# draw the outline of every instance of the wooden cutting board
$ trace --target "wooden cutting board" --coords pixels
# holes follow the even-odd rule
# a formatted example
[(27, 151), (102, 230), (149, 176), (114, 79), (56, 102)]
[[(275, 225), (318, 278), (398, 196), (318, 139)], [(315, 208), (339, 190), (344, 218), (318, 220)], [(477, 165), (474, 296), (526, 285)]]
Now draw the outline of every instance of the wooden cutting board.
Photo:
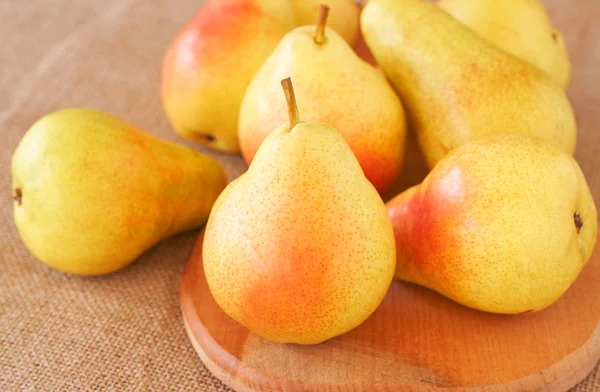
[(394, 281), (382, 304), (368, 320), (353, 331), (315, 346), (273, 343), (254, 334), (230, 318), (219, 308), (209, 291), (204, 275), (201, 256), (203, 237), (201, 233), (188, 261), (181, 285), (181, 305), (188, 335), (200, 358), (215, 375), (238, 392), (251, 391), (443, 391), (447, 392), (468, 391), (565, 391), (584, 378), (600, 358), (600, 250), (596, 252), (575, 283), (559, 301), (543, 311), (515, 316), (493, 315), (466, 308), (431, 291), (411, 284)]
[[(600, 248), (596, 251), (576, 282), (557, 303), (540, 312), (515, 316), (494, 315), (468, 309), (424, 288), (394, 281), (382, 305), (366, 322), (351, 332), (316, 346), (283, 345), (267, 341), (250, 332), (222, 312), (209, 292), (203, 272), (201, 253), (203, 236), (201, 234), (186, 265), (181, 287), (181, 302), (185, 325), (192, 343), (202, 360), (214, 374), (238, 392), (251, 391), (443, 391), (448, 392), (487, 391), (565, 391), (584, 378), (600, 358)], [(563, 32), (573, 64), (573, 78), (568, 93), (576, 113), (579, 128), (577, 157), (597, 201), (600, 197), (600, 134), (597, 128), (600, 123), (600, 59), (600, 26), (596, 21), (600, 16), (600, 2), (596, 0), (581, 0), (574, 6), (560, 0), (542, 0), (557, 27)], [(427, 171), (411, 134), (405, 164), (397, 184), (383, 196), (386, 201), (408, 187), (420, 182)]]

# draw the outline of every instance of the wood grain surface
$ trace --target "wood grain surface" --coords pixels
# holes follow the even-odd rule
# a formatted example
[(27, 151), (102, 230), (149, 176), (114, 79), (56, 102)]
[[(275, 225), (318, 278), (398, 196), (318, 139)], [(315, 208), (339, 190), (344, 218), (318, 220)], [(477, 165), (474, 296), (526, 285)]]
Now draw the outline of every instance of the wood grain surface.
[(208, 288), (203, 270), (201, 253), (203, 237), (201, 233), (193, 250), (185, 270), (181, 288), (181, 305), (188, 336), (203, 362), (220, 379), (238, 391), (445, 391), (449, 392), (468, 391), (504, 392), (513, 391), (564, 391), (573, 386), (590, 372), (600, 357), (600, 286), (597, 282), (600, 271), (600, 251), (596, 252), (576, 282), (560, 300), (544, 311), (516, 316), (494, 315), (466, 308), (432, 291), (410, 284), (394, 281), (382, 304), (366, 322), (348, 333), (315, 346), (274, 343), (255, 335), (226, 315), (215, 302)]

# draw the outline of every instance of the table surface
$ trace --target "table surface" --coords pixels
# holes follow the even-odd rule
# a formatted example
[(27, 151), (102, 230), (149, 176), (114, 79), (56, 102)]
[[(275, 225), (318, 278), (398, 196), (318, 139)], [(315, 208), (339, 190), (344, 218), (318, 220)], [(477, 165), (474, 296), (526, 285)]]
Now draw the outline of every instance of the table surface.
[[(162, 242), (130, 266), (117, 273), (102, 278), (86, 278), (70, 276), (51, 270), (33, 258), (19, 239), (12, 217), (10, 162), (15, 147), (29, 126), (38, 118), (60, 108), (80, 106), (104, 110), (165, 139), (192, 146), (172, 132), (161, 108), (159, 79), (161, 58), (171, 39), (186, 21), (193, 16), (203, 1), (114, 0), (94, 1), (47, 0), (9, 1), (0, 1), (0, 189), (4, 189), (0, 211), (2, 223), (0, 234), (0, 391), (23, 391), (96, 390), (100, 391), (183, 390), (228, 391), (227, 387), (211, 376), (199, 360), (186, 337), (181, 319), (178, 292), (182, 270), (198, 231), (192, 231)], [(579, 0), (568, 3), (560, 0), (546, 0), (553, 21), (564, 33), (573, 63), (573, 80), (568, 91), (579, 122), (579, 141), (576, 154), (596, 200), (600, 200), (600, 132), (595, 128), (600, 122), (600, 50), (600, 2), (596, 0)], [(231, 180), (244, 171), (241, 157), (208, 152), (222, 162)], [(573, 391), (600, 391), (600, 372), (598, 368)]]

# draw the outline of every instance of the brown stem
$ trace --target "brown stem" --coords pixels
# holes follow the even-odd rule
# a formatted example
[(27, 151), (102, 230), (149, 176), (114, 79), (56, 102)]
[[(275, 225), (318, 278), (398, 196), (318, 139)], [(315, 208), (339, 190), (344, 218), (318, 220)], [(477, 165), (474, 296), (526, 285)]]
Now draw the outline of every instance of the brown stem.
[(290, 132), (294, 126), (300, 122), (297, 104), (292, 83), (290, 77), (287, 78), (282, 80), (281, 84), (283, 88), (286, 99), (288, 110), (289, 122), (290, 128)]
[(317, 25), (316, 26), (316, 30), (314, 36), (314, 42), (320, 45), (324, 43), (325, 39), (325, 30), (329, 11), (329, 7), (327, 5), (321, 4), (319, 9)]
[(16, 204), (20, 206), (22, 202), (22, 191), (20, 188), (16, 188), (14, 191), (15, 195), (14, 193), (13, 200), (14, 200), (18, 203)]

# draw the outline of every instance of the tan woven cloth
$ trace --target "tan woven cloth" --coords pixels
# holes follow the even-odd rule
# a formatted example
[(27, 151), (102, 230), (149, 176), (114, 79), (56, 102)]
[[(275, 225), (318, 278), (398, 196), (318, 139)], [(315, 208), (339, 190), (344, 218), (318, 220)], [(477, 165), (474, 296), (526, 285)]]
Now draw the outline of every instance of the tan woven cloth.
[[(160, 106), (159, 95), (160, 60), (171, 38), (196, 11), (203, 1), (113, 0), (94, 1), (46, 0), (0, 0), (0, 187), (2, 191), (0, 241), (0, 391), (225, 391), (230, 390), (211, 375), (197, 357), (186, 337), (181, 319), (178, 298), (179, 283), (184, 263), (197, 234), (193, 232), (165, 241), (145, 254), (134, 264), (119, 272), (103, 278), (84, 278), (65, 275), (46, 267), (32, 257), (19, 239), (12, 217), (10, 163), (12, 153), (23, 134), (36, 119), (56, 109), (74, 106), (92, 107), (114, 114), (163, 138), (184, 143), (170, 129)], [(600, 374), (598, 368), (577, 388), (577, 392), (600, 391)], [(231, 178), (239, 174), (242, 160), (238, 157), (220, 155)]]

